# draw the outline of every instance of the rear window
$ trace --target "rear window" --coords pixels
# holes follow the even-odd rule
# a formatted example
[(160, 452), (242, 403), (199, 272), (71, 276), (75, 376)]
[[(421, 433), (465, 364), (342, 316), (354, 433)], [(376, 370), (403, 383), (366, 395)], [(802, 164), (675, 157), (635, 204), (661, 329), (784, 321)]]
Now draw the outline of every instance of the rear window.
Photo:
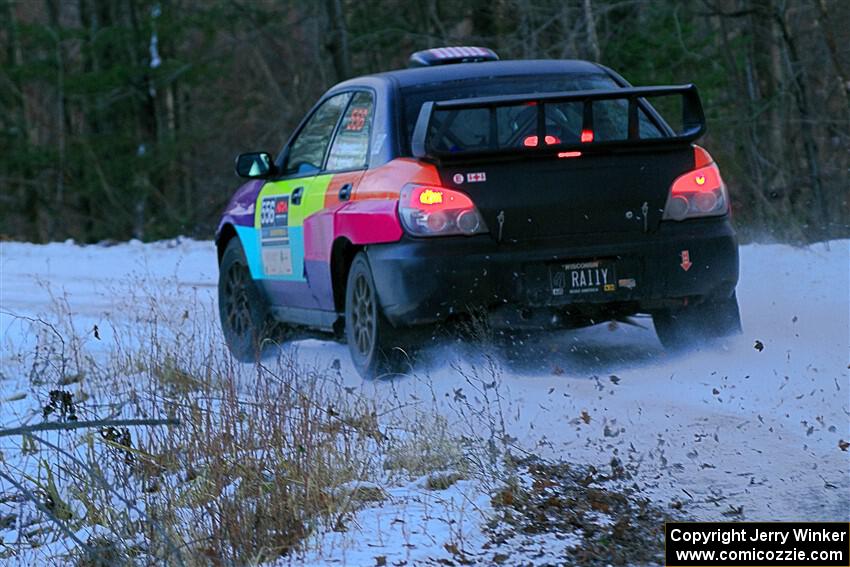
[[(409, 156), (411, 138), (422, 104), (426, 102), (505, 95), (553, 93), (568, 91), (618, 88), (617, 83), (603, 73), (539, 76), (499, 77), (426, 84), (402, 89), (404, 120), (404, 151)], [(465, 109), (467, 110), (441, 112), (439, 131), (433, 140), (443, 151), (493, 149), (490, 143), (493, 125), (487, 109)], [(519, 147), (536, 144), (536, 138), (528, 139), (537, 131), (535, 106), (519, 104), (497, 108), (495, 125), (498, 148)], [(566, 102), (546, 106), (546, 129), (547, 141), (566, 143), (579, 142), (582, 126), (582, 108), (580, 103)], [(623, 100), (594, 101), (595, 136), (597, 141), (626, 140), (628, 125), (627, 101)], [(664, 136), (663, 132), (644, 111), (639, 109), (640, 138), (655, 138)]]

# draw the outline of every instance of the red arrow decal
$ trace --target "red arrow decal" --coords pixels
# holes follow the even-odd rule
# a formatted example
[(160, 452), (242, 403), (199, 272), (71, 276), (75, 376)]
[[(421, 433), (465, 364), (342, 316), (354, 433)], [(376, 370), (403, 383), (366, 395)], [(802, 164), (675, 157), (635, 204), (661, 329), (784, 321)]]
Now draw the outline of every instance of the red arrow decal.
[(689, 255), (689, 250), (683, 250), (680, 254), (682, 261), (680, 265), (684, 271), (688, 271), (693, 264), (690, 260)]

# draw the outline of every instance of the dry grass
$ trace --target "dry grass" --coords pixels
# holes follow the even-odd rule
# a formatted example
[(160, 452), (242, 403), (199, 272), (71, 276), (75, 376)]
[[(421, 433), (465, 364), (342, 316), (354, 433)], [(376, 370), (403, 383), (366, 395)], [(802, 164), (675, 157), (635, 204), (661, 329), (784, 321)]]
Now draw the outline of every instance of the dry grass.
[[(210, 302), (191, 289), (174, 298), (177, 282), (166, 289), (137, 285), (119, 324), (106, 316), (97, 321), (98, 329), (80, 328), (64, 296), (54, 297), (53, 309), (43, 319), (20, 319), (34, 340), (24, 345), (9, 345), (2, 373), (28, 376), (26, 391), (1, 401), (5, 426), (52, 421), (152, 418), (175, 420), (179, 426), (110, 427), (6, 437), (0, 453), (0, 528), (16, 527), (17, 539), (0, 543), (0, 563), (27, 564), (46, 562), (82, 565), (253, 565), (299, 553), (329, 530), (345, 531), (357, 509), (387, 499), (386, 485), (421, 478), (421, 489), (441, 492), (463, 479), (473, 479), (490, 494), (503, 523), (512, 516), (514, 528), (546, 530), (527, 504), (539, 495), (518, 482), (518, 474), (534, 474), (505, 426), (500, 363), (486, 354), (478, 365), (456, 365), (452, 396), (440, 407), (432, 388), (432, 400), (389, 399), (379, 402), (343, 385), (337, 369), (304, 365), (297, 352), (285, 348), (256, 365), (236, 364), (226, 353)], [(613, 493), (596, 500), (639, 519), (655, 517)], [(605, 537), (587, 540), (587, 552), (604, 556)], [(476, 324), (471, 336), (481, 345), (490, 340), (490, 332)], [(621, 560), (637, 542), (622, 540), (614, 560)], [(585, 490), (558, 494), (578, 505)], [(563, 469), (552, 470), (550, 476), (575, 484)], [(581, 521), (593, 515), (579, 506), (574, 512)], [(28, 408), (25, 412), (6, 414), (5, 405)], [(651, 557), (656, 548), (649, 546), (640, 557)]]
[(460, 471), (465, 470), (467, 465), (464, 452), (459, 439), (449, 432), (448, 420), (443, 416), (431, 414), (420, 414), (415, 417), (411, 428), (396, 432), (393, 441), (386, 447), (386, 456), (383, 465), (386, 470), (402, 474), (412, 479), (437, 471), (455, 470)]
[[(0, 544), (0, 560), (55, 559), (64, 556), (80, 565), (169, 563), (174, 565), (255, 564), (300, 549), (311, 535), (341, 526), (363, 501), (360, 494), (341, 489), (354, 480), (372, 480), (382, 471), (378, 459), (383, 439), (372, 403), (343, 389), (336, 375), (300, 365), (295, 354), (283, 354), (252, 367), (234, 363), (224, 352), (214, 317), (200, 301), (190, 302), (185, 312), (166, 313), (157, 297), (138, 302), (131, 326), (100, 326), (99, 334), (110, 329), (109, 344), (75, 328), (66, 302), (57, 299), (52, 319), (25, 321), (37, 335), (33, 351), (19, 353), (16, 365), (29, 367), (31, 394), (40, 398), (50, 421), (138, 417), (176, 418), (180, 426), (140, 428), (105, 428), (25, 436), (0, 463), (0, 470), (31, 493), (31, 502), (5, 479), (0, 479), (0, 503), (14, 512), (3, 518), (22, 527), (18, 542)], [(64, 542), (59, 550), (50, 542)]]

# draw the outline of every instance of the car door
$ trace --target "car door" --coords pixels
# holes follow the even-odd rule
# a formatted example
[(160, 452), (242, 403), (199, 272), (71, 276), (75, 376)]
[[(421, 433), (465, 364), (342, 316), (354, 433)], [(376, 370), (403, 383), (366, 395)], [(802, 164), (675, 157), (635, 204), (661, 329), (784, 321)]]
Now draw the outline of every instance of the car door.
[(304, 248), (303, 219), (319, 204), (316, 197), (319, 191), (323, 195), (321, 173), (333, 135), (353, 93), (347, 92), (329, 97), (317, 107), (289, 145), (281, 177), (265, 184), (258, 195), (255, 210), (255, 224), (260, 252), (260, 281), (273, 308), (287, 307), (282, 318), (306, 323), (297, 310), (318, 308), (310, 292), (304, 267)]
[(299, 210), (293, 209), (296, 222), (300, 222), (303, 227), (305, 254), (305, 270), (309, 287), (319, 309), (331, 313), (335, 312), (335, 308), (330, 268), (330, 256), (334, 240), (333, 214), (352, 197), (368, 166), (375, 99), (372, 91), (360, 90), (355, 91), (338, 125), (325, 162), (322, 172), (316, 176), (305, 194), (304, 202)]

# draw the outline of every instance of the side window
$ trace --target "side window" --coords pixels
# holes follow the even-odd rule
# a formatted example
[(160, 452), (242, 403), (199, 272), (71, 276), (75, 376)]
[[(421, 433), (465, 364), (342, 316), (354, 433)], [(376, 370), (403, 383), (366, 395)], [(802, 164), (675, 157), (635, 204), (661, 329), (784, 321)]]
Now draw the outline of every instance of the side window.
[(365, 92), (357, 92), (352, 99), (346, 111), (330, 150), (326, 170), (334, 171), (365, 168), (367, 164), (368, 153), (374, 103), (372, 94)]
[(310, 118), (291, 146), (286, 166), (286, 173), (307, 173), (320, 170), (324, 156), (339, 118), (350, 97), (350, 93), (344, 93), (334, 96), (325, 101)]

